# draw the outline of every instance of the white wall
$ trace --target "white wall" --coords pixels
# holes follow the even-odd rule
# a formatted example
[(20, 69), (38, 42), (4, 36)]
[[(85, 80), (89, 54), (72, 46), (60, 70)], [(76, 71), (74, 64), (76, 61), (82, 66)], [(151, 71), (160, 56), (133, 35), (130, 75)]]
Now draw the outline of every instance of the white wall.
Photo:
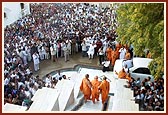
[[(19, 2), (4, 2), (2, 3), (3, 7), (2, 10), (3, 10), (2, 14), (3, 13), (2, 21), (3, 19), (4, 21), (4, 27), (6, 27), (6, 25), (10, 25), (11, 24), (17, 20), (22, 17), (21, 11), (21, 7)], [(24, 7), (25, 11), (24, 9), (24, 14), (30, 14), (30, 12), (29, 3), (24, 3)], [(6, 13), (6, 18), (4, 18), (4, 11)]]

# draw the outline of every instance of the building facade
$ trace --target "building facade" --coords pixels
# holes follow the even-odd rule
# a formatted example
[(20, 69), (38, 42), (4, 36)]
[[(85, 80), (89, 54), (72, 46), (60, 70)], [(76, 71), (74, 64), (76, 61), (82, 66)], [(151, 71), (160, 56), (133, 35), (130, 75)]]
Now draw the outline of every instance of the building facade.
[(2, 3), (3, 7), (2, 9), (3, 11), (2, 18), (4, 26), (5, 28), (8, 24), (9, 25), (13, 23), (24, 16), (28, 14), (30, 14), (30, 8), (29, 3), (25, 3), (11, 2), (4, 2)]

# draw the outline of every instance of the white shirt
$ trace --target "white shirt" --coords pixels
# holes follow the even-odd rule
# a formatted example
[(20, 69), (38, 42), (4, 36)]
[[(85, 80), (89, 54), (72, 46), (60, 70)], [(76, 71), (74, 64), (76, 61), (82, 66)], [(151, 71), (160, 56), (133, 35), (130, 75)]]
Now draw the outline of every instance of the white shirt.
[(39, 55), (37, 54), (33, 54), (33, 58), (34, 64), (39, 64), (40, 63), (39, 59)]
[(4, 85), (8, 85), (10, 81), (10, 78), (5, 78), (4, 83)]
[(110, 61), (105, 61), (101, 63), (105, 66), (103, 67), (109, 67), (110, 63)]
[(90, 54), (94, 54), (94, 49), (96, 46), (91, 44), (87, 53)]
[(86, 48), (86, 44), (82, 43), (81, 45), (82, 47), (82, 51), (86, 51), (87, 49)]
[(125, 58), (126, 50), (125, 48), (122, 48), (119, 50), (120, 54), (120, 57), (118, 58), (123, 59)]
[(104, 54), (103, 50), (99, 49), (99, 55), (103, 55)]
[(56, 79), (59, 80), (59, 78), (63, 76), (60, 72), (60, 74), (57, 73), (56, 75)]

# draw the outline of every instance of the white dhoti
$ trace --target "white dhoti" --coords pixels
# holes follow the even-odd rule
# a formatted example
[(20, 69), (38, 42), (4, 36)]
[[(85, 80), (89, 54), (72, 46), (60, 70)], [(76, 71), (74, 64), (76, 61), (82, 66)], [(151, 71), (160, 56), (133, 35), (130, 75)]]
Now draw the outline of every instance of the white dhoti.
[(87, 51), (89, 58), (93, 58), (94, 53), (94, 49), (95, 47), (94, 46), (90, 46), (88, 51)]

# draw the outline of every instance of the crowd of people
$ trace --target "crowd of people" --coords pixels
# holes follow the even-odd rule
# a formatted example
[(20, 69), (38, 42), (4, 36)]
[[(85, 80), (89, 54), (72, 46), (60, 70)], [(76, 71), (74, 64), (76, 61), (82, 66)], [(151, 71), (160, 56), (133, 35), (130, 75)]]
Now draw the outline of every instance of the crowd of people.
[[(21, 105), (26, 105), (28, 101), (34, 95), (38, 88), (45, 86), (51, 86), (47, 84), (47, 80), (42, 80), (40, 76), (34, 76), (33, 72), (39, 71), (40, 67), (40, 63), (42, 60), (46, 60), (50, 59), (57, 62), (59, 57), (65, 57), (65, 61), (69, 61), (69, 55), (73, 55), (77, 52), (83, 51), (82, 43), (83, 39), (87, 39), (93, 42), (88, 43), (90, 44), (97, 40), (101, 37), (103, 39), (108, 36), (115, 36), (115, 31), (110, 30), (111, 20), (112, 15), (111, 9), (107, 8), (101, 8), (97, 6), (83, 3), (30, 3), (31, 14), (27, 15), (13, 23), (14, 24), (9, 25), (4, 28), (4, 104), (5, 102)], [(29, 68), (29, 62), (34, 62), (34, 68)], [(87, 45), (87, 51), (89, 48)]]
[(139, 104), (139, 107), (140, 111), (164, 111), (164, 79), (162, 78), (158, 79), (160, 80), (151, 81), (151, 78), (150, 77), (146, 78), (141, 81), (140, 82), (140, 78), (134, 79), (135, 78), (130, 78), (128, 81), (128, 85), (124, 86), (133, 90), (135, 99), (135, 102)]
[(160, 78), (157, 80), (152, 81), (150, 76), (147, 77), (149, 78), (145, 78), (143, 79), (138, 77), (137, 79), (133, 78), (130, 73), (128, 68), (127, 67), (123, 67), (122, 70), (117, 73), (118, 72), (115, 72), (118, 76), (119, 79), (127, 79), (127, 85), (124, 85), (124, 87), (129, 88), (132, 90), (133, 90), (135, 99), (134, 100), (138, 105), (139, 103), (139, 110), (142, 111), (164, 111), (164, 78)]

